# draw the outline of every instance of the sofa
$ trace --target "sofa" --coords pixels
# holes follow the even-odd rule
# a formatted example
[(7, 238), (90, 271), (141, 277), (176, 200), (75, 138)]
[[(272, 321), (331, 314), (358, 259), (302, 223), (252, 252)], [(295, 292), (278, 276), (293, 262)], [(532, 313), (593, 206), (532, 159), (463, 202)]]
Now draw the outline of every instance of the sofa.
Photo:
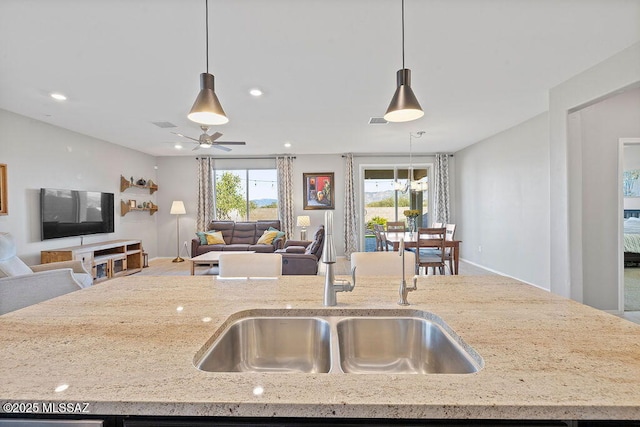
[(279, 249), (284, 248), (285, 235), (275, 238), (271, 244), (257, 244), (258, 240), (262, 237), (263, 233), (270, 228), (281, 230), (281, 222), (278, 220), (261, 220), (253, 222), (240, 222), (217, 220), (213, 220), (207, 226), (207, 232), (220, 231), (225, 243), (209, 244), (203, 244), (200, 237), (192, 239), (191, 256), (193, 257), (198, 256), (210, 251), (253, 251), (259, 253), (272, 253)]
[(305, 240), (287, 240), (284, 245), (284, 248), (275, 251), (282, 255), (282, 275), (317, 275), (318, 271), (318, 264), (321, 258), (323, 249), (325, 229), (322, 224), (313, 236), (313, 240), (309, 241)]

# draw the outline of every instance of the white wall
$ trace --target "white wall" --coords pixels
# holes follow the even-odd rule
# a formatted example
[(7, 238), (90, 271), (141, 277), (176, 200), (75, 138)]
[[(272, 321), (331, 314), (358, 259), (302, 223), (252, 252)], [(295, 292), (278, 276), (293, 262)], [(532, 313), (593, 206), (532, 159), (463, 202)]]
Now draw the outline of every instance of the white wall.
[(618, 310), (618, 274), (619, 270), (618, 249), (618, 229), (620, 221), (618, 214), (618, 199), (620, 190), (618, 184), (619, 139), (627, 137), (640, 137), (640, 89), (634, 89), (593, 104), (570, 114), (569, 118), (574, 125), (569, 127), (569, 141), (579, 141), (580, 146), (581, 172), (581, 189), (582, 217), (581, 237), (582, 257), (582, 302), (597, 308), (611, 310)]
[[(197, 169), (195, 157), (158, 157), (158, 178), (163, 187), (163, 192), (159, 191), (158, 202), (160, 206), (158, 232), (158, 256), (175, 256), (177, 251), (176, 242), (176, 218), (168, 213), (172, 200), (183, 200), (188, 213), (180, 218), (180, 237), (182, 242), (187, 241), (190, 249), (190, 241), (195, 235), (197, 203)], [(324, 224), (324, 210), (303, 210), (303, 173), (318, 172), (335, 172), (335, 187), (334, 234), (337, 254), (344, 254), (343, 230), (344, 170), (344, 160), (340, 154), (334, 155), (297, 155), (294, 164), (294, 182), (293, 191), (296, 202), (294, 215), (310, 215), (311, 225), (307, 234), (309, 239), (320, 224)], [(275, 159), (215, 159), (215, 167), (222, 169), (275, 168)], [(296, 228), (296, 235), (288, 237), (298, 239), (300, 230)]]
[[(158, 193), (158, 202), (160, 209), (158, 213), (158, 256), (175, 257), (177, 249), (176, 234), (176, 218), (168, 213), (172, 200), (184, 200), (187, 214), (180, 217), (180, 235), (181, 247), (186, 240), (190, 249), (190, 241), (196, 232), (197, 188), (197, 170), (195, 156), (186, 157), (161, 157), (157, 159), (158, 169), (158, 181), (162, 188)], [(334, 239), (338, 256), (344, 254), (344, 241), (343, 236), (345, 160), (340, 153), (330, 155), (295, 155), (293, 192), (295, 200), (294, 215), (310, 215), (311, 225), (307, 233), (309, 239), (319, 225), (324, 224), (325, 210), (303, 210), (303, 173), (335, 172), (335, 196), (336, 200), (334, 214)], [(275, 159), (215, 159), (215, 166), (220, 169), (275, 168)], [(409, 157), (358, 157), (353, 161), (356, 172), (361, 164), (393, 165), (408, 165)], [(416, 154), (414, 158), (414, 164), (433, 163), (433, 157)], [(452, 157), (450, 163), (452, 194), (455, 194), (454, 162)], [(288, 238), (299, 239), (300, 228), (296, 228), (295, 235)], [(455, 204), (452, 200), (452, 219), (455, 220)]]
[(551, 231), (551, 290), (555, 293), (581, 301), (583, 297), (582, 274), (582, 221), (583, 209), (581, 197), (583, 193), (582, 170), (584, 166), (582, 162), (580, 140), (569, 141), (568, 114), (587, 105), (598, 101), (616, 92), (640, 83), (640, 42), (632, 46), (561, 84), (551, 89), (549, 93), (550, 149)]
[(40, 241), (40, 212), (39, 191), (41, 187), (98, 191), (115, 193), (115, 233), (84, 236), (84, 243), (88, 243), (123, 238), (141, 239), (145, 248), (154, 257), (156, 253), (156, 217), (144, 212), (131, 212), (124, 217), (120, 217), (120, 199), (156, 200), (148, 192), (140, 194), (131, 189), (120, 194), (120, 176), (151, 179), (157, 182), (154, 157), (6, 111), (0, 109), (0, 163), (8, 164), (8, 180), (9, 214), (0, 218), (0, 231), (11, 232), (16, 241), (18, 254), (27, 264), (37, 264), (40, 260), (40, 251), (81, 244), (78, 237)]
[(549, 170), (548, 115), (545, 113), (455, 153), (457, 190), (454, 203), (458, 207), (456, 236), (461, 240), (461, 255), (463, 259), (549, 290)]

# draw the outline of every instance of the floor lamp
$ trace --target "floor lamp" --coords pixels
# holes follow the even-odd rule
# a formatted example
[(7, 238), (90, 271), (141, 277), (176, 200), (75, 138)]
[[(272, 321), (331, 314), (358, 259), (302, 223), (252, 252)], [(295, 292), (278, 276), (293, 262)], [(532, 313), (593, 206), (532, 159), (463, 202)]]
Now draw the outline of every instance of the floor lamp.
[(186, 214), (185, 207), (183, 201), (173, 201), (169, 214), (176, 215), (177, 235), (177, 257), (171, 261), (174, 262), (184, 262), (184, 259), (180, 257), (180, 249), (179, 226), (179, 215)]

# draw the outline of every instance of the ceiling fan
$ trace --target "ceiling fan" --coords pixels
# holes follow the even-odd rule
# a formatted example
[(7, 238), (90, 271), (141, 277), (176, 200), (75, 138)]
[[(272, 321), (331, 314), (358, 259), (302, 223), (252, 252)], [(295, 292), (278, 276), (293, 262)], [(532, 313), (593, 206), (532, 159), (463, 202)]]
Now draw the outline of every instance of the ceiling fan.
[(209, 126), (201, 125), (200, 127), (203, 132), (198, 139), (187, 136), (180, 133), (174, 132), (170, 132), (182, 137), (193, 141), (198, 145), (192, 150), (196, 150), (202, 148), (209, 148), (213, 147), (225, 151), (231, 151), (231, 148), (225, 147), (225, 145), (246, 145), (246, 142), (232, 141), (217, 141), (223, 134), (219, 132), (216, 132), (210, 135), (208, 134)]

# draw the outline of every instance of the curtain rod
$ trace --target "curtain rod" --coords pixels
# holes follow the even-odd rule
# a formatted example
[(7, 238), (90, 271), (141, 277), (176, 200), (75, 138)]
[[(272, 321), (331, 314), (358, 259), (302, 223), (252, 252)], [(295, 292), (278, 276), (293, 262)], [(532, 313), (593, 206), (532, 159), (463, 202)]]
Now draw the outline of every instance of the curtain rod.
[[(202, 158), (211, 158), (215, 160), (227, 160), (225, 159), (234, 160), (249, 160), (258, 159), (256, 160), (270, 159), (268, 160), (276, 159), (279, 157), (285, 157), (285, 155), (281, 155), (283, 156), (272, 156), (268, 157), (260, 156), (251, 157), (253, 156), (233, 157), (217, 157), (211, 156), (197, 157), (194, 159), (198, 160)], [(296, 159), (296, 157), (294, 156), (288, 156), (294, 159)]]
[[(410, 153), (390, 153), (386, 154), (377, 153), (373, 154), (353, 154), (353, 158), (368, 157), (408, 157)], [(413, 153), (412, 156), (434, 156), (437, 154), (446, 154), (448, 153)], [(449, 158), (450, 157), (454, 157), (454, 154), (448, 154)], [(346, 156), (344, 153), (341, 157), (345, 158)]]

